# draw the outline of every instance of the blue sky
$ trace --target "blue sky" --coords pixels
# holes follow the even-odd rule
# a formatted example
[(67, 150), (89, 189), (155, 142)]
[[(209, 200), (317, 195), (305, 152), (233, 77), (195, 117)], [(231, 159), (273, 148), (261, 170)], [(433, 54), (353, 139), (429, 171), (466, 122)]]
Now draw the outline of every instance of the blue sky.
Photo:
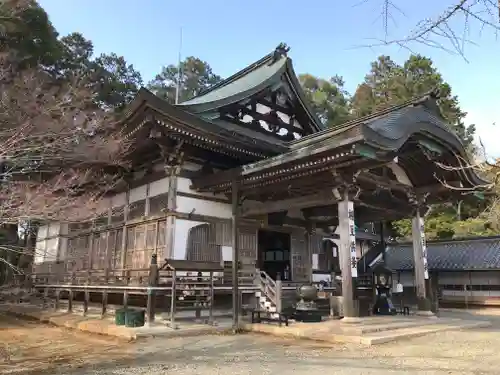
[[(396, 46), (364, 48), (358, 46), (373, 44), (373, 39), (384, 39), (383, 19), (380, 15), (382, 0), (346, 0), (342, 1), (324, 0), (293, 1), (277, 0), (213, 0), (209, 1), (193, 0), (172, 1), (166, 0), (39, 0), (61, 35), (77, 31), (93, 41), (96, 53), (113, 52), (122, 55), (140, 71), (145, 81), (149, 81), (165, 64), (176, 63), (179, 50), (179, 36), (181, 26), (183, 31), (182, 56), (194, 55), (209, 62), (215, 72), (223, 76), (228, 76), (271, 51), (280, 42), (285, 42), (292, 48), (290, 53), (297, 73), (309, 73), (325, 78), (337, 74), (344, 77), (348, 90), (353, 92), (369, 69), (369, 63), (380, 54), (387, 54), (400, 63), (411, 53)], [(431, 57), (460, 100), (462, 107), (469, 113), (468, 121), (477, 125), (479, 133), (490, 155), (500, 156), (500, 44), (491, 30), (481, 28), (476, 24), (469, 24), (469, 38), (476, 44), (466, 46), (467, 62), (458, 56), (418, 44), (409, 45), (412, 50)], [(438, 15), (452, 0), (424, 0), (416, 1), (393, 0), (403, 13), (393, 8), (391, 12), (394, 20), (389, 19), (389, 36), (395, 39), (405, 37), (418, 20)], [(462, 20), (456, 19), (454, 25), (460, 35), (464, 27)]]

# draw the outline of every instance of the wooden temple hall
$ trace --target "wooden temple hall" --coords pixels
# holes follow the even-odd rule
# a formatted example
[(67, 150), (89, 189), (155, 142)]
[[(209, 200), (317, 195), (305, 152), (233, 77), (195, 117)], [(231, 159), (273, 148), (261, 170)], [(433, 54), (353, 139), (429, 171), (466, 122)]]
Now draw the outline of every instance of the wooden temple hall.
[[(423, 219), (429, 204), (453, 199), (461, 193), (460, 188), (471, 188), (485, 184), (470, 168), (443, 170), (436, 163), (459, 167), (468, 158), (459, 138), (449, 130), (440, 114), (434, 93), (338, 126), (326, 128), (314, 112), (299, 84), (286, 45), (280, 44), (274, 51), (240, 71), (179, 105), (171, 105), (143, 88), (130, 105), (125, 123), (135, 144), (130, 181), (106, 201), (110, 213), (107, 219), (81, 224), (50, 223), (40, 228), (37, 240), (38, 254), (34, 267), (35, 284), (79, 288), (83, 285), (108, 285), (110, 293), (130, 287), (129, 294), (143, 293), (131, 286), (156, 285), (159, 294), (162, 286), (172, 288), (172, 294), (180, 293), (181, 283), (176, 277), (190, 277), (198, 282), (209, 274), (213, 298), (224, 291), (233, 294), (233, 308), (239, 311), (240, 293), (254, 289), (275, 312), (282, 308), (280, 287), (313, 283), (314, 273), (341, 273), (341, 285), (336, 286), (343, 299), (345, 317), (354, 317), (360, 313), (356, 306), (356, 280), (362, 276), (357, 263), (361, 256), (360, 228), (366, 225), (411, 217), (413, 221), (414, 278), (418, 296), (425, 300), (428, 274)], [(159, 272), (151, 280), (151, 266)], [(123, 206), (122, 215), (110, 214)]]

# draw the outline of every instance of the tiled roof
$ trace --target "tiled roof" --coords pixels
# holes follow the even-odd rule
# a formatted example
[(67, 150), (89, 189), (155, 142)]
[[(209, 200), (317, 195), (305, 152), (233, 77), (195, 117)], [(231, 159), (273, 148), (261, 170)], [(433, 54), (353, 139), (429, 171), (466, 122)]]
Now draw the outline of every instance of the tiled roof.
[[(439, 241), (427, 243), (428, 255), (428, 265), (430, 270), (440, 270), (444, 271), (461, 270), (477, 270), (500, 269), (500, 236), (461, 240)], [(398, 244), (389, 246), (386, 256), (387, 266), (395, 271), (412, 270), (414, 266), (412, 244)]]

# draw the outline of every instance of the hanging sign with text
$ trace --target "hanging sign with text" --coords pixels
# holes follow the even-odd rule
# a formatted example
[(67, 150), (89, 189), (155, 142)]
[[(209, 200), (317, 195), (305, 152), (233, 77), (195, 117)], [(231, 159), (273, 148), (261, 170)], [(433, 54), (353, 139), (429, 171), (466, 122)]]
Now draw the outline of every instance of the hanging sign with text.
[(420, 223), (419, 221), (421, 240), (422, 256), (422, 260), (424, 271), (424, 277), (425, 279), (429, 279), (428, 267), (427, 256), (427, 251), (425, 234), (425, 230), (424, 219), (420, 217)]
[(357, 270), (357, 265), (356, 242), (355, 229), (354, 210), (354, 206), (353, 202), (349, 201), (348, 204), (348, 219), (349, 241), (350, 250), (351, 264), (351, 276), (356, 279), (358, 275)]

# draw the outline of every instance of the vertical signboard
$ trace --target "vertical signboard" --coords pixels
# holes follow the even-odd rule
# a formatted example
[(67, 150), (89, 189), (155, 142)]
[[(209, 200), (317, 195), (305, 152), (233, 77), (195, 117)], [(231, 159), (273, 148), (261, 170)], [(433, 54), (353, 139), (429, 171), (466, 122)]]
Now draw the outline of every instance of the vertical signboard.
[(429, 279), (428, 269), (427, 256), (427, 251), (425, 233), (425, 229), (424, 220), (423, 218), (419, 218), (420, 233), (421, 239), (422, 256), (422, 260), (424, 271), (424, 275), (425, 279)]
[(352, 201), (348, 201), (348, 216), (349, 238), (350, 253), (351, 265), (351, 274), (353, 278), (357, 278), (358, 275), (357, 270), (357, 265), (356, 242), (355, 230), (354, 211), (354, 205)]

